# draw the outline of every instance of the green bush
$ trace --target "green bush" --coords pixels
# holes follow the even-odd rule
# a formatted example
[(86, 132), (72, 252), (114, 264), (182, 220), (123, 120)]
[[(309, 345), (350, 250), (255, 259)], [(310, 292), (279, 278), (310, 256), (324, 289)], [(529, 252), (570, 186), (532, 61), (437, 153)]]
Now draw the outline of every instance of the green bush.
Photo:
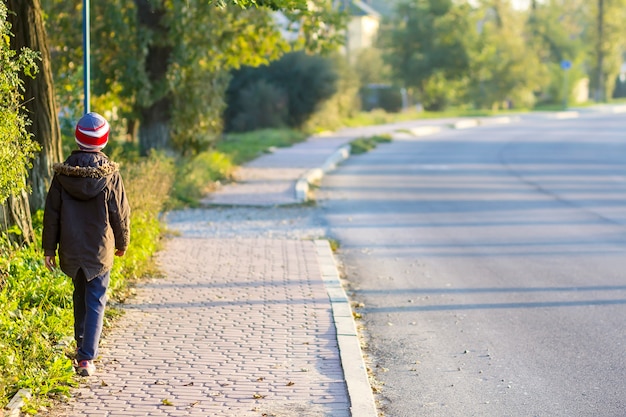
[(264, 152), (273, 147), (287, 147), (306, 139), (306, 134), (299, 131), (287, 129), (265, 129), (256, 131), (244, 133), (231, 133), (224, 135), (221, 141), (217, 143), (216, 150), (227, 155), (231, 160), (234, 165), (240, 165), (253, 159), (259, 156)]
[(234, 117), (231, 123), (232, 130), (236, 132), (243, 132), (268, 128), (279, 128), (287, 125), (288, 114), (287, 109), (287, 98), (285, 92), (280, 88), (269, 83), (265, 80), (261, 79), (242, 90), (239, 94), (240, 111)]
[(222, 152), (214, 151), (207, 151), (190, 158), (181, 158), (178, 162), (172, 197), (170, 204), (171, 207), (189, 206), (197, 206), (201, 198), (208, 192), (209, 192), (216, 182), (230, 179), (234, 168), (233, 164), (230, 158)]
[[(257, 67), (244, 67), (234, 72), (226, 94), (227, 107), (224, 114), (225, 131), (235, 131), (234, 121), (239, 117), (249, 117), (240, 115), (250, 110), (248, 104), (250, 87), (262, 81), (285, 93), (285, 103), (287, 110), (286, 127), (300, 129), (319, 108), (322, 103), (337, 91), (338, 74), (332, 59), (316, 55), (308, 55), (303, 52), (295, 52), (284, 55), (280, 60), (274, 61), (268, 65)], [(249, 126), (250, 130), (261, 128), (262, 126)]]
[(378, 144), (383, 143), (387, 143), (392, 140), (390, 135), (385, 134), (381, 135), (376, 135), (369, 137), (365, 137), (359, 138), (351, 142), (350, 141), (351, 153), (352, 154), (356, 155), (368, 152), (373, 149), (377, 147)]
[[(43, 265), (43, 253), (38, 246), (22, 247), (13, 246), (5, 236), (0, 239), (0, 275), (2, 279), (2, 285), (0, 289), (0, 365), (0, 406), (5, 406), (13, 395), (21, 388), (29, 388), (36, 398), (42, 398), (57, 393), (66, 393), (74, 383), (72, 363), (65, 355), (63, 342), (72, 335), (72, 282), (61, 273), (50, 274)], [(41, 226), (36, 234), (40, 237)]]
[(356, 114), (362, 108), (358, 94), (359, 88), (359, 76), (355, 71), (347, 62), (344, 56), (337, 54), (332, 57), (338, 76), (337, 87), (336, 93), (322, 103), (314, 114), (309, 118), (304, 126), (304, 130), (310, 132), (319, 132), (332, 130), (336, 130), (343, 127), (343, 120)]
[(362, 102), (362, 106), (364, 110), (382, 109), (387, 112), (395, 113), (401, 111), (403, 105), (401, 92), (401, 88), (388, 85), (369, 85), (361, 88), (360, 94)]
[(231, 181), (236, 166), (243, 164), (259, 156), (273, 147), (286, 147), (305, 139), (306, 135), (302, 132), (286, 129), (264, 129), (256, 131), (243, 133), (231, 133), (223, 136), (221, 140), (217, 143), (214, 150), (203, 152), (193, 157), (181, 158), (177, 161), (176, 175), (170, 207), (175, 208), (183, 206), (198, 206), (201, 199), (219, 182)]
[(12, 194), (17, 194), (26, 188), (27, 169), (39, 147), (27, 130), (28, 120), (23, 107), (23, 95), (24, 85), (23, 76), (33, 76), (37, 71), (37, 54), (25, 48), (18, 53), (10, 48), (10, 27), (7, 23), (7, 4), (3, 1), (0, 5), (0, 115), (0, 167), (0, 205)]

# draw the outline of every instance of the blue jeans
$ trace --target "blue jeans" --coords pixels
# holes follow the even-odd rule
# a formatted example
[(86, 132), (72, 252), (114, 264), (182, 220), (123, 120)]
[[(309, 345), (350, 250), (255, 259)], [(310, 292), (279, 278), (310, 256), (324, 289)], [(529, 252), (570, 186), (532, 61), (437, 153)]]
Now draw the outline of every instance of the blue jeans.
[(97, 358), (98, 347), (101, 334), (106, 303), (106, 293), (109, 282), (110, 274), (110, 270), (88, 281), (85, 276), (84, 272), (80, 268), (75, 279), (73, 279), (74, 289), (73, 295), (74, 315), (74, 332), (77, 345), (77, 360), (91, 360)]

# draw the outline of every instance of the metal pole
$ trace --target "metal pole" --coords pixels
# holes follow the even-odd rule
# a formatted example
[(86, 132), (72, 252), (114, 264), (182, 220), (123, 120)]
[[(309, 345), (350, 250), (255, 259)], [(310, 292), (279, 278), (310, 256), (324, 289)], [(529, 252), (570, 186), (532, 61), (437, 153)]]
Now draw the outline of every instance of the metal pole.
[(84, 75), (83, 79), (84, 83), (84, 109), (85, 113), (90, 113), (90, 23), (89, 18), (90, 14), (89, 5), (89, 0), (83, 0), (83, 59)]
[(569, 72), (566, 68), (564, 71), (563, 97), (563, 106), (564, 110), (567, 110), (568, 104), (569, 93), (568, 78), (568, 74)]

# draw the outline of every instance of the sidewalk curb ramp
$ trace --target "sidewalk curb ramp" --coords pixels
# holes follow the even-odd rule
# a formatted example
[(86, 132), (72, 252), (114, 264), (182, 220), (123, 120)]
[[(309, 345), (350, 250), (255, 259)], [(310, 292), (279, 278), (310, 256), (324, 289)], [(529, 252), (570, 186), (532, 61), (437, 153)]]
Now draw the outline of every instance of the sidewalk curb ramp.
[(368, 377), (351, 308), (345, 292), (341, 285), (337, 268), (329, 243), (325, 240), (316, 240), (315, 243), (323, 281), (331, 303), (333, 317), (335, 324), (341, 360), (351, 406), (351, 416), (356, 417), (377, 417), (377, 410)]
[(327, 158), (324, 164), (320, 167), (309, 170), (301, 177), (297, 181), (295, 187), (295, 197), (298, 202), (305, 202), (311, 200), (310, 189), (311, 184), (319, 183), (326, 173), (336, 168), (339, 163), (349, 158), (351, 146), (349, 145), (344, 145), (337, 149), (331, 156)]

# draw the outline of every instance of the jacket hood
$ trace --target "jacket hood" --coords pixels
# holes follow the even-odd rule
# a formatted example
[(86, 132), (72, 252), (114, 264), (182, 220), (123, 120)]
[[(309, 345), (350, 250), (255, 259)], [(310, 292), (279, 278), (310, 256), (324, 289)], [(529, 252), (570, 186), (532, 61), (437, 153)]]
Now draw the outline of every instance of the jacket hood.
[(74, 151), (70, 157), (63, 163), (58, 163), (53, 165), (53, 169), (59, 182), (66, 191), (73, 197), (80, 200), (88, 200), (95, 197), (104, 190), (110, 177), (119, 170), (118, 164), (112, 162), (102, 153), (98, 153), (78, 151)]

